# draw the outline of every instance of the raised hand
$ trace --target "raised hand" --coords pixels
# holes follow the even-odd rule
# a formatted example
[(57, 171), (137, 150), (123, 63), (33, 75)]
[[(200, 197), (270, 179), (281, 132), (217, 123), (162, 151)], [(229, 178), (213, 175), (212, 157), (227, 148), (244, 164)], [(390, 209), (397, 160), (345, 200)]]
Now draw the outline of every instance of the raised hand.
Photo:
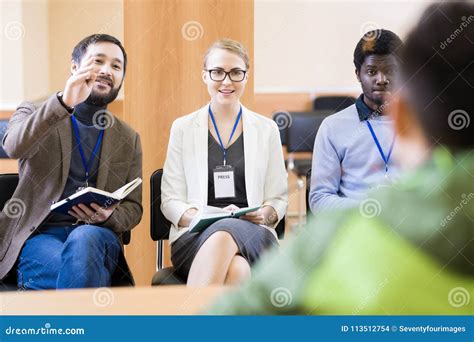
[(81, 67), (80, 66), (72, 76), (67, 80), (62, 99), (65, 104), (70, 107), (74, 107), (79, 104), (85, 101), (89, 96), (95, 83), (98, 74), (96, 68), (97, 68), (94, 64), (94, 55), (85, 60)]

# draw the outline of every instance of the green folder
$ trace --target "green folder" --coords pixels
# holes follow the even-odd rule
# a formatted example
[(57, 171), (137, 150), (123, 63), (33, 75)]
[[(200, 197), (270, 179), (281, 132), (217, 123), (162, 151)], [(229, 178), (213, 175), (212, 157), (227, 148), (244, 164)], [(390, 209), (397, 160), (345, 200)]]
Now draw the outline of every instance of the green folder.
[(197, 215), (191, 222), (189, 228), (190, 228), (190, 232), (194, 233), (202, 231), (212, 224), (222, 219), (229, 218), (238, 218), (250, 212), (256, 211), (262, 207), (258, 206), (257, 207), (247, 208), (242, 208), (238, 210), (231, 212), (224, 211), (223, 209), (214, 207), (207, 207), (201, 215)]

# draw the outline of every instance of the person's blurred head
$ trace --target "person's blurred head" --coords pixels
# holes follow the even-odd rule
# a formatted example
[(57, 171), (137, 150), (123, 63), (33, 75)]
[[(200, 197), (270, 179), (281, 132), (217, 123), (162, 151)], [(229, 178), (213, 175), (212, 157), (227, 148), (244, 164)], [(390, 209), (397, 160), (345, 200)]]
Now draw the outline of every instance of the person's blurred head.
[(89, 58), (93, 57), (94, 70), (98, 75), (91, 93), (85, 102), (93, 105), (104, 106), (114, 101), (118, 94), (122, 85), (125, 74), (127, 63), (127, 56), (124, 48), (119, 40), (112, 36), (105, 34), (95, 34), (85, 38), (78, 43), (73, 50), (72, 55), (71, 72), (76, 73)]
[(229, 39), (222, 39), (212, 44), (205, 55), (202, 76), (203, 81), (207, 86), (211, 101), (215, 105), (232, 105), (238, 103), (245, 89), (245, 86), (248, 80), (249, 58), (248, 54), (244, 47), (239, 42)]
[(364, 102), (372, 109), (383, 113), (385, 108), (388, 104), (397, 85), (398, 65), (397, 51), (403, 43), (396, 34), (388, 30), (380, 29), (367, 32), (359, 41), (354, 51), (354, 59), (355, 71), (357, 78), (361, 85), (364, 96)]
[[(442, 145), (454, 152), (472, 149), (474, 145), (474, 124), (469, 123), (473, 113), (474, 67), (473, 59), (474, 53), (474, 4), (465, 2), (434, 4), (428, 7), (417, 24), (409, 34), (400, 52), (401, 64), (401, 74), (403, 85), (393, 105), (393, 114), (400, 143), (404, 148), (405, 162), (416, 166), (428, 156), (431, 150), (438, 145)], [(410, 155), (414, 160), (406, 160)]]

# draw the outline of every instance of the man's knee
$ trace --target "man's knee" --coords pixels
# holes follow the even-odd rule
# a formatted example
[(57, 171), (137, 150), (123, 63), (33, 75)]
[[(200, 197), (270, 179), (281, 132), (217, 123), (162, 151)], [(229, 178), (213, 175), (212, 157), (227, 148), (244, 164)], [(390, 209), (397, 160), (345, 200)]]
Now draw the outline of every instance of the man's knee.
[(55, 287), (55, 282), (61, 266), (62, 243), (53, 239), (48, 239), (41, 235), (37, 235), (32, 237), (26, 242), (21, 251), (18, 260), (16, 272), (17, 280), (17, 284), (20, 289), (50, 289)]
[(96, 242), (112, 240), (118, 239), (115, 233), (112, 231), (110, 229), (94, 225), (82, 225), (75, 228), (69, 235), (67, 241), (79, 240), (80, 241), (89, 241)]
[(85, 251), (88, 250), (95, 250), (110, 249), (114, 248), (118, 250), (120, 249), (120, 244), (117, 236), (114, 232), (107, 228), (102, 227), (93, 225), (81, 225), (74, 229), (69, 235), (66, 241), (65, 248), (73, 246), (76, 246)]

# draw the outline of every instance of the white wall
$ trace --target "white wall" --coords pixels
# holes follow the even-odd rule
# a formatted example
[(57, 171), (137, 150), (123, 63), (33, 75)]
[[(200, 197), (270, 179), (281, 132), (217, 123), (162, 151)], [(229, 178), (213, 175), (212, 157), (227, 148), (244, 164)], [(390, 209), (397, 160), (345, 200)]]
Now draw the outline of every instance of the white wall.
[(47, 0), (40, 0), (18, 1), (7, 0), (0, 3), (0, 27), (1, 31), (0, 46), (0, 109), (9, 110), (16, 107), (19, 103), (25, 100), (33, 100), (43, 97), (47, 93), (49, 86), (48, 39), (48, 13)]
[[(252, 73), (256, 92), (359, 92), (359, 86), (355, 78), (352, 56), (356, 43), (367, 30), (382, 27), (392, 30), (403, 37), (430, 1), (377, 1), (255, 0), (255, 24), (254, 69)], [(0, 109), (11, 109), (24, 99), (36, 100), (62, 88), (69, 74), (70, 54), (75, 44), (86, 35), (98, 32), (107, 32), (123, 40), (123, 0), (66, 1), (62, 0), (1, 0), (0, 5), (0, 45)]]
[(49, 70), (50, 66), (49, 61), (49, 41), (51, 38), (48, 33), (48, 23), (49, 17), (47, 0), (29, 0), (23, 6), (23, 21), (25, 28), (25, 35), (23, 41), (23, 68), (24, 90), (23, 99), (34, 101), (49, 95)]
[(328, 92), (339, 91), (358, 92), (360, 88), (355, 78), (353, 62), (353, 51), (358, 41), (365, 32), (375, 28), (383, 28), (391, 30), (403, 37), (418, 18), (423, 10), (431, 1), (350, 1), (255, 0), (255, 65), (254, 76), (256, 92)]
[(22, 22), (22, 6), (20, 2), (6, 1), (0, 2), (0, 95), (0, 110), (11, 107), (17, 104), (18, 100), (23, 94), (23, 39), (25, 32)]
[(0, 0), (0, 110), (11, 110), (24, 100), (37, 101), (46, 97), (53, 92), (62, 90), (69, 75), (69, 71), (72, 49), (81, 39), (90, 34), (106, 32), (123, 40), (123, 0)]

